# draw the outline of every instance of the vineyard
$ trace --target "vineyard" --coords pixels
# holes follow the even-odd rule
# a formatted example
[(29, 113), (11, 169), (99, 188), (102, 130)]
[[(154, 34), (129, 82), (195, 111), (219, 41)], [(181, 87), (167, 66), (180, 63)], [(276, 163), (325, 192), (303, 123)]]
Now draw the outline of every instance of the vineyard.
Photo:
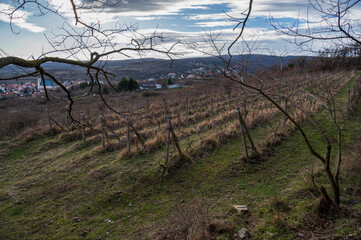
[[(282, 223), (288, 231), (276, 233), (278, 238), (289, 239), (295, 238), (294, 226), (289, 226), (288, 220), (282, 219), (282, 212), (275, 218), (274, 213), (267, 210), (274, 202), (267, 202), (274, 197), (276, 206), (281, 201), (291, 201), (296, 221), (303, 221), (304, 216), (297, 213), (299, 206), (310, 209), (315, 193), (308, 181), (305, 189), (294, 186), (305, 185), (303, 178), (309, 179), (308, 172), (303, 172), (299, 169), (319, 168), (300, 139), (293, 124), (283, 116), (275, 106), (256, 92), (224, 79), (218, 79), (171, 91), (106, 96), (107, 101), (118, 113), (107, 108), (93, 96), (78, 98), (72, 112), (73, 122), (64, 109), (64, 101), (55, 102), (46, 109), (42, 104), (34, 104), (31, 111), (22, 111), (23, 121), (29, 113), (40, 116), (41, 120), (15, 138), (8, 138), (0, 142), (1, 146), (0, 198), (2, 202), (0, 217), (0, 237), (7, 236), (9, 231), (14, 232), (12, 239), (64, 239), (69, 238), (94, 239), (184, 239), (185, 235), (193, 239), (210, 239), (220, 235), (230, 240), (241, 224), (255, 228), (256, 239), (268, 238), (269, 226)], [(308, 125), (309, 115), (316, 116), (325, 127), (329, 126), (328, 113), (324, 111), (325, 101), (337, 105), (337, 116), (346, 118), (352, 110), (360, 88), (359, 74), (352, 71), (297, 74), (279, 76), (265, 80), (261, 76), (243, 80), (257, 85), (306, 128), (314, 142), (320, 139)], [(252, 214), (239, 216), (231, 210), (233, 204), (247, 204)], [(357, 120), (343, 134), (349, 137), (360, 127)], [(12, 113), (15, 117), (20, 112), (10, 111), (8, 118), (3, 118), (2, 127), (9, 126)], [(257, 220), (269, 214), (271, 223)], [(324, 182), (322, 175), (318, 172), (317, 181)], [(276, 145), (284, 150), (276, 152)], [(25, 103), (20, 109), (29, 107)]]
[[(48, 112), (49, 128), (55, 127), (62, 130), (58, 141), (75, 142), (79, 145), (94, 146), (93, 152), (99, 154), (108, 151), (119, 151), (119, 159), (143, 155), (157, 154), (159, 163), (164, 162), (168, 163), (168, 159), (176, 159), (181, 156), (185, 158), (198, 158), (231, 139), (239, 138), (241, 134), (239, 118), (243, 118), (247, 128), (252, 129), (262, 125), (265, 130), (265, 139), (272, 140), (272, 136), (277, 138), (286, 129), (292, 128), (291, 123), (280, 117), (280, 112), (273, 104), (254, 93), (241, 88), (235, 84), (229, 86), (229, 82), (223, 84), (229, 88), (227, 95), (223, 86), (214, 82), (210, 82), (190, 89), (186, 89), (168, 94), (168, 98), (158, 97), (151, 99), (142, 99), (134, 100), (115, 109), (121, 114), (112, 113), (109, 109), (106, 113), (98, 113), (90, 109), (78, 109), (72, 116), (78, 116), (78, 121), (71, 124), (68, 116), (54, 120)], [(304, 121), (305, 113), (302, 109), (308, 112), (318, 112), (323, 100), (338, 92), (354, 75), (353, 71), (340, 73), (318, 73), (286, 78), (262, 84), (262, 89), (274, 97), (300, 122)], [(260, 146), (267, 145), (267, 142), (260, 142)], [(238, 115), (237, 111), (238, 107), (240, 111)], [(168, 149), (167, 154), (164, 148)], [(254, 145), (252, 150), (256, 150)], [(222, 84), (222, 80), (218, 81)]]

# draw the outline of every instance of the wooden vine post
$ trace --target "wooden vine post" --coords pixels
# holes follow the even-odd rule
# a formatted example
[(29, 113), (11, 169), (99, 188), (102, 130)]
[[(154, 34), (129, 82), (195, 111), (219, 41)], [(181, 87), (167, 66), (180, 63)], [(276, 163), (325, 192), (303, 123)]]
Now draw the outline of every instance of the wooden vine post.
[(210, 104), (211, 110), (210, 108), (211, 120), (212, 128), (214, 128), (214, 118), (213, 103), (213, 98), (210, 99)]
[(168, 117), (167, 119), (167, 123), (166, 140), (166, 152), (164, 165), (165, 171), (166, 172), (167, 170), (169, 158), (170, 139), (171, 120), (171, 117)]
[(248, 157), (248, 151), (247, 147), (245, 134), (243, 126), (243, 122), (240, 110), (238, 107), (237, 110), (240, 126), (240, 130), (242, 139), (242, 143), (244, 150), (245, 158), (245, 162), (248, 162), (249, 155)]
[(245, 118), (248, 114), (247, 105), (247, 101), (245, 98), (243, 101), (243, 107), (245, 115)]
[(347, 111), (350, 111), (350, 103), (351, 99), (350, 92), (351, 94), (350, 86), (348, 87), (348, 91), (347, 106)]
[(49, 108), (44, 109), (46, 110), (46, 112), (48, 120), (49, 128), (52, 129), (52, 125), (50, 115), (48, 109)]
[(100, 125), (101, 129), (101, 134), (102, 138), (101, 136), (102, 143), (102, 147), (104, 152), (105, 152), (105, 135), (103, 123), (103, 115), (101, 114), (99, 114)]
[[(288, 106), (288, 102), (287, 99), (285, 99), (284, 104), (284, 109), (286, 113), (288, 111), (287, 106)], [(283, 128), (287, 127), (286, 126), (287, 118), (288, 117), (284, 116), (283, 124)]]
[(85, 142), (85, 126), (83, 112), (81, 112), (80, 116), (81, 114), (81, 124), (82, 136), (82, 140), (84, 144)]
[(183, 153), (182, 152), (182, 151), (179, 144), (178, 139), (171, 124), (171, 121), (169, 121), (169, 128), (171, 135), (172, 133), (173, 140), (175, 144), (178, 151), (179, 156), (183, 159), (186, 159)]
[(68, 137), (69, 135), (69, 130), (68, 115), (68, 111), (66, 111), (65, 114), (65, 122), (67, 133)]
[(309, 99), (309, 103), (308, 110), (310, 113), (312, 111), (313, 103), (312, 99)]
[(130, 154), (130, 145), (131, 141), (130, 130), (129, 117), (127, 114), (126, 118), (127, 130), (126, 135), (127, 133), (127, 152), (129, 156)]

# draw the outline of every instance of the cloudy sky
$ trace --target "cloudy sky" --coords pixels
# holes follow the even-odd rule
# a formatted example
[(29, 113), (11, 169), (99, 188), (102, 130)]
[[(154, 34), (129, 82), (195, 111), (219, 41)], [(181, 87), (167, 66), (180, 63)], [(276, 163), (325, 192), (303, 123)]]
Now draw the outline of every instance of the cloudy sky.
[[(167, 40), (166, 45), (179, 40), (189, 42), (196, 42), (203, 46), (201, 42), (211, 33), (215, 34), (221, 31), (221, 36), (216, 43), (220, 45), (229, 43), (238, 34), (237, 30), (232, 30), (236, 22), (230, 21), (229, 16), (240, 18), (242, 13), (248, 8), (248, 0), (101, 0), (102, 2), (106, 1), (110, 6), (99, 8), (101, 2), (90, 0), (83, 0), (83, 10), (79, 11), (81, 19), (88, 23), (95, 22), (100, 22), (104, 28), (122, 27), (137, 24), (139, 33), (150, 34), (156, 29), (158, 33), (163, 33)], [(59, 28), (67, 21), (72, 25), (74, 21), (70, 3), (66, 0), (38, 0), (50, 9), (57, 10), (61, 16), (49, 12), (41, 16), (37, 7), (30, 3), (17, 11), (10, 28), (8, 13), (14, 9), (13, 0), (2, 0), (0, 4), (0, 48), (2, 56), (5, 54), (26, 57), (33, 55), (36, 58), (43, 52), (51, 49), (44, 36), (50, 36), (52, 32), (60, 33)], [(244, 34), (244, 41), (256, 41), (257, 52), (267, 53), (272, 50), (281, 53), (286, 52), (293, 55), (302, 54), (292, 45), (287, 43), (284, 36), (275, 32), (267, 22), (270, 16), (283, 23), (292, 23), (300, 17), (306, 17), (308, 0), (282, 0), (278, 1), (268, 0), (255, 0), (253, 6), (251, 17)], [(202, 54), (180, 45), (176, 50), (181, 53), (181, 57), (201, 56)], [(113, 40), (125, 45), (130, 42), (125, 33)], [(309, 12), (308, 18), (318, 18)], [(156, 54), (152, 57), (163, 57)], [(81, 4), (80, 0), (76, 0), (77, 4)]]

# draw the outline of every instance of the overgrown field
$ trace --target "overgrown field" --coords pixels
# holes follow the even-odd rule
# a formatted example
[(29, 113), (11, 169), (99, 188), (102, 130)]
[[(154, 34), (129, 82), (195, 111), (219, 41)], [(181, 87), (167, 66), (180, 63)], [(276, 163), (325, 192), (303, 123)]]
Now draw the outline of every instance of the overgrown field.
[[(121, 115), (112, 113), (99, 103), (94, 107), (89, 107), (91, 96), (78, 101), (83, 103), (76, 106), (72, 116), (85, 126), (85, 138), (83, 142), (80, 123), (66, 124), (64, 114), (59, 114), (60, 105), (55, 109), (50, 108), (50, 114), (63, 129), (52, 123), (54, 129), (48, 130), (46, 115), (42, 115), (41, 124), (15, 138), (5, 138), (0, 144), (0, 239), (216, 239), (235, 239), (240, 228), (247, 228), (255, 239), (301, 239), (344, 236), (356, 237), (360, 232), (361, 184), (357, 148), (350, 150), (352, 145), (360, 139), (361, 126), (360, 121), (361, 111), (360, 104), (351, 114), (343, 113), (342, 120), (346, 158), (341, 177), (344, 211), (327, 217), (316, 215), (319, 195), (310, 179), (312, 174), (316, 184), (327, 186), (327, 181), (317, 160), (310, 155), (300, 136), (294, 130), (288, 120), (283, 127), (283, 118), (273, 106), (256, 94), (234, 86), (230, 89), (206, 84), (151, 97), (109, 97), (109, 101)], [(281, 81), (265, 83), (263, 88), (282, 103), (281, 95), (287, 95), (292, 84), (295, 93), (290, 100), (300, 103), (301, 107), (314, 114), (328, 132), (335, 134), (331, 123), (320, 104), (299, 88), (324, 98), (328, 94), (335, 96), (336, 104), (345, 110), (347, 103), (347, 86), (353, 86), (360, 73), (343, 72), (339, 73), (316, 73), (285, 78)], [(258, 148), (267, 156), (252, 163), (243, 163), (239, 157), (243, 154), (236, 108), (240, 108)], [(170, 149), (170, 173), (166, 176), (161, 176), (164, 164), (167, 123), (166, 117), (172, 117), (173, 125), (181, 150), (191, 160), (185, 164), (178, 165), (179, 154), (173, 143)], [(289, 103), (288, 110), (305, 128), (311, 140), (321, 151), (324, 147), (319, 132), (306, 122), (304, 113)], [(246, 204), (250, 211), (244, 214), (236, 213), (231, 206), (235, 204)], [(124, 115), (129, 115), (132, 124), (128, 152), (127, 126)], [(103, 115), (103, 131), (98, 116), (101, 111)], [(85, 116), (82, 122), (79, 115), (82, 110)], [(2, 118), (3, 128), (9, 123)], [(324, 84), (331, 86), (326, 93)], [(102, 131), (104, 135), (104, 149), (102, 145)]]

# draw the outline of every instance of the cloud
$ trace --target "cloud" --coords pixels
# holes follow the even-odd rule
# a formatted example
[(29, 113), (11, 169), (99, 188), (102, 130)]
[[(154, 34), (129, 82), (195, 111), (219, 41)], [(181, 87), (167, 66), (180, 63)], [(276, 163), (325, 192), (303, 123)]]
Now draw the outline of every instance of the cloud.
[(140, 21), (147, 21), (154, 20), (163, 19), (167, 19), (167, 17), (163, 17), (161, 16), (155, 17), (156, 16), (152, 17), (135, 17), (135, 20)]
[[(231, 16), (239, 19), (247, 8), (250, 0), (75, 0), (76, 5), (80, 8), (78, 13), (81, 19), (88, 23), (101, 23), (104, 30), (111, 26), (106, 23), (115, 23), (118, 19), (122, 23), (142, 21), (139, 26), (151, 28), (138, 31), (142, 34), (151, 34), (156, 26), (151, 25), (153, 20), (165, 20), (156, 22), (159, 27), (158, 32), (163, 32), (167, 39), (166, 44), (170, 44), (177, 40), (184, 40), (194, 42), (198, 42), (200, 46), (207, 48), (203, 41), (207, 34), (204, 32), (195, 32), (202, 28), (208, 29), (219, 28), (223, 28), (222, 33), (222, 38), (217, 39), (217, 44), (227, 44), (233, 40), (239, 32), (231, 30), (235, 23), (231, 21), (227, 21), (228, 17), (222, 10)], [(276, 32), (272, 29), (265, 29), (268, 27), (263, 20), (271, 15), (277, 20), (289, 23), (303, 17), (315, 21), (321, 17), (312, 11), (307, 12), (308, 0), (282, 0), (278, 1), (270, 0), (260, 0), (254, 2), (251, 17), (256, 19), (251, 19), (248, 24), (244, 33), (244, 41), (250, 41), (256, 38), (262, 42), (264, 46), (270, 45), (275, 46), (277, 41), (279, 45), (285, 45), (284, 41), (279, 40), (287, 37)], [(62, 16), (68, 18), (69, 22), (75, 23), (72, 7), (69, 0), (47, 0), (53, 9), (57, 9)], [(30, 23), (27, 20), (31, 13), (22, 11), (17, 26), (37, 32), (45, 31), (45, 29)], [(129, 46), (129, 40), (133, 37), (124, 32), (116, 41), (121, 45)], [(189, 55), (190, 50), (186, 48), (178, 51)], [(305, 24), (300, 23), (299, 28), (305, 29)], [(4, 16), (0, 15), (0, 20), (4, 21)], [(311, 27), (318, 27), (314, 23)], [(8, 9), (9, 5), (3, 4)], [(358, 13), (354, 16), (360, 16)], [(102, 5), (106, 2), (106, 6)]]
[(13, 15), (11, 20), (10, 18), (10, 14), (14, 11), (13, 7), (7, 4), (0, 3), (0, 21), (2, 21), (10, 24), (10, 23), (22, 29), (28, 30), (28, 31), (36, 33), (44, 32), (46, 29), (44, 28), (28, 22), (28, 18), (32, 15), (32, 13), (22, 10), (17, 10)]
[(189, 16), (185, 16), (184, 19), (191, 20), (217, 20), (226, 19), (228, 18), (226, 14), (224, 13), (218, 13), (216, 14), (194, 14)]
[[(133, 0), (129, 1), (121, 0), (115, 0), (111, 2), (110, 0), (104, 0), (97, 1), (87, 0), (85, 1), (75, 0), (75, 3), (78, 8), (78, 15), (85, 21), (97, 22), (99, 19), (102, 23), (106, 23), (112, 21), (117, 17), (136, 17), (138, 21), (158, 19), (161, 16), (178, 15), (184, 10), (188, 9), (199, 10), (206, 10), (210, 8), (200, 1), (196, 4), (188, 0), (183, 1), (175, 0), (177, 1), (161, 0)], [(68, 1), (58, 0), (49, 0), (50, 5), (64, 16), (70, 18), (74, 17), (72, 6)], [(108, 4), (100, 4), (105, 2)], [(152, 19), (149, 17), (156, 17)]]
[(234, 22), (228, 21), (210, 21), (208, 22), (199, 22), (195, 23), (197, 27), (209, 28), (218, 27), (223, 27), (234, 26), (235, 24)]
[[(209, 9), (210, 6), (218, 5), (222, 5), (233, 12), (237, 13), (239, 17), (241, 17), (241, 13), (248, 8), (249, 0), (146, 0), (148, 1), (140, 0), (132, 0), (125, 4), (121, 2), (118, 4), (104, 8), (104, 12), (121, 14), (127, 16), (140, 16), (163, 15), (174, 15), (188, 9), (200, 9), (204, 10)], [(268, 16), (270, 13), (275, 15), (275, 17), (296, 17), (301, 8), (306, 11), (308, 0), (300, 0), (296, 2), (292, 0), (284, 0), (280, 1), (268, 0), (261, 0), (253, 3), (252, 17), (263, 16)], [(202, 20), (202, 17), (215, 17), (211, 20), (223, 19), (224, 14), (220, 13), (221, 14), (205, 15), (197, 15), (199, 16), (197, 20)], [(211, 18), (203, 18), (207, 20)]]
[[(205, 24), (204, 22), (210, 20), (225, 20), (229, 17), (221, 11), (223, 10), (231, 16), (238, 18), (242, 17), (244, 12), (248, 8), (249, 0), (130, 0), (75, 0), (76, 4), (79, 8), (79, 15), (83, 21), (96, 23), (100, 22), (104, 24), (115, 21), (119, 18), (133, 17), (138, 21), (149, 21), (163, 18), (167, 16), (180, 15), (184, 15), (183, 19), (187, 20), (200, 21), (204, 27), (211, 26), (213, 23)], [(279, 1), (269, 0), (261, 0), (253, 3), (251, 18), (260, 17), (264, 18), (270, 16), (277, 18), (291, 18), (296, 19), (299, 17), (307, 17), (307, 10), (308, 0), (300, 0), (296, 2), (292, 0), (283, 0)], [(65, 16), (70, 18), (74, 18), (72, 7), (69, 1), (59, 0), (48, 0), (52, 6)], [(210, 13), (204, 12), (214, 7), (220, 8), (218, 13)], [(192, 10), (192, 13), (187, 13), (187, 10)], [(226, 26), (231, 26), (228, 22)], [(309, 17), (315, 16), (311, 14)], [(105, 1), (106, 5), (103, 4)]]
[[(165, 49), (162, 47), (169, 47), (179, 40), (183, 43), (178, 45), (173, 49), (172, 53), (182, 54), (177, 57), (183, 57), (204, 56), (204, 53), (211, 54), (218, 54), (213, 47), (214, 46), (209, 40), (209, 35), (217, 36), (220, 32), (219, 38), (215, 39), (214, 43), (219, 49), (226, 45), (225, 50), (229, 45), (237, 36), (238, 32), (231, 29), (224, 29), (219, 31), (207, 32), (197, 32), (177, 31), (166, 29), (145, 29), (140, 31), (135, 35), (140, 37), (149, 36), (157, 32), (160, 36), (161, 34), (167, 37), (154, 48)], [(256, 49), (252, 49), (253, 53), (264, 53), (265, 49), (273, 48), (277, 45), (282, 46), (286, 43), (281, 40), (285, 37), (275, 31), (263, 28), (248, 28), (241, 41), (236, 44), (233, 49), (236, 54), (248, 51), (244, 43), (246, 43), (260, 47)], [(113, 41), (117, 41), (118, 47), (129, 46), (130, 39), (135, 36), (129, 33), (125, 33), (123, 36), (119, 36)], [(166, 58), (166, 55), (153, 52), (145, 53), (144, 57), (151, 57)], [(126, 52), (131, 56), (137, 57), (135, 52)], [(193, 49), (189, 46), (196, 46), (196, 49)], [(113, 56), (116, 58), (122, 56)]]

